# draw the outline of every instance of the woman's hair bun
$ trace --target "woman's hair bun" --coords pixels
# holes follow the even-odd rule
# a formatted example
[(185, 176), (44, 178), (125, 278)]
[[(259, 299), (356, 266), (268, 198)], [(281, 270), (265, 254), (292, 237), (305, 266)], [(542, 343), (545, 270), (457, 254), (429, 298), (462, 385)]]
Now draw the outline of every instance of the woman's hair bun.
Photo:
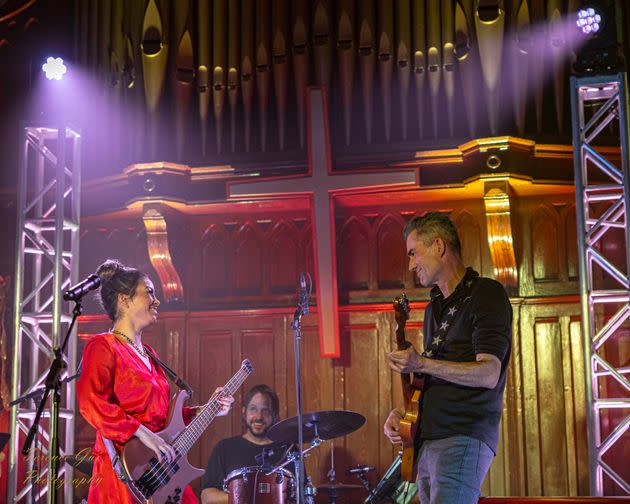
[(102, 283), (107, 283), (119, 270), (124, 269), (124, 265), (117, 260), (113, 259), (108, 259), (102, 264), (97, 269), (96, 273), (101, 279)]

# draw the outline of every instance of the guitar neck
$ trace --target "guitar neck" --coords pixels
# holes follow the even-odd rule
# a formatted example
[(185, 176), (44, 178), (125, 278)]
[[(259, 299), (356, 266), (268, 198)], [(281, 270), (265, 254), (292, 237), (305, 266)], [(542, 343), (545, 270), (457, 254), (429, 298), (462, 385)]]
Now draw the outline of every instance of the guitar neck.
[[(204, 432), (220, 411), (222, 407), (216, 398), (211, 400), (180, 434), (177, 437), (173, 443), (173, 446), (179, 454), (186, 454)], [(224, 386), (220, 395), (233, 395), (241, 387), (248, 375), (252, 372), (251, 368), (243, 366), (239, 370)]]

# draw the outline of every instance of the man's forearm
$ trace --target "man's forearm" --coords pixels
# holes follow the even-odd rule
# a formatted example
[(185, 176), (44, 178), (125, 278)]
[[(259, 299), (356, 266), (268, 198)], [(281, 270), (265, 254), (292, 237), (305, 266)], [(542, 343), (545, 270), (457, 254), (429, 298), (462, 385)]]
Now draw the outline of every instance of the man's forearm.
[(456, 384), (472, 387), (495, 388), (500, 370), (500, 361), (481, 360), (470, 362), (459, 362), (447, 361), (425, 358), (420, 359), (419, 372), (434, 376)]
[(202, 504), (228, 504), (228, 494), (225, 492), (216, 488), (204, 488), (201, 493), (201, 500)]

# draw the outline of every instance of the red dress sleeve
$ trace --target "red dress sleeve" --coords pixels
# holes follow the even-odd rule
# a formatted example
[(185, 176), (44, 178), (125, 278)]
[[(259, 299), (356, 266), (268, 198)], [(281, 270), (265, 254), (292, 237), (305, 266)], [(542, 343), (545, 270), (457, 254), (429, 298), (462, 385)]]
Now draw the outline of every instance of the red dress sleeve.
[(87, 343), (83, 355), (82, 373), (77, 385), (77, 395), (80, 411), (83, 417), (103, 436), (119, 443), (123, 443), (130, 439), (139, 427), (140, 422), (126, 413), (116, 401), (114, 395), (114, 384), (116, 360), (113, 349), (103, 337), (95, 337)]

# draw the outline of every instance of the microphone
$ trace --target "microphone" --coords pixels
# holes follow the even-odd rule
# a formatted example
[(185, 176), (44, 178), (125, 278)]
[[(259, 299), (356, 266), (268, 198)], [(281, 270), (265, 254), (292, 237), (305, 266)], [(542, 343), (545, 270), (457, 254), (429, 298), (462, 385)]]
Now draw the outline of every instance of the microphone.
[(86, 279), (65, 291), (63, 295), (63, 299), (67, 301), (77, 301), (81, 299), (87, 292), (97, 289), (101, 284), (101, 280), (99, 276), (95, 274), (90, 274)]
[(307, 290), (306, 275), (305, 273), (301, 273), (300, 280), (300, 304), (302, 308), (302, 315), (309, 315), (309, 294)]
[(375, 467), (371, 466), (361, 465), (359, 465), (354, 468), (351, 468), (346, 471), (346, 475), (364, 474), (368, 472), (371, 472), (375, 470)]

